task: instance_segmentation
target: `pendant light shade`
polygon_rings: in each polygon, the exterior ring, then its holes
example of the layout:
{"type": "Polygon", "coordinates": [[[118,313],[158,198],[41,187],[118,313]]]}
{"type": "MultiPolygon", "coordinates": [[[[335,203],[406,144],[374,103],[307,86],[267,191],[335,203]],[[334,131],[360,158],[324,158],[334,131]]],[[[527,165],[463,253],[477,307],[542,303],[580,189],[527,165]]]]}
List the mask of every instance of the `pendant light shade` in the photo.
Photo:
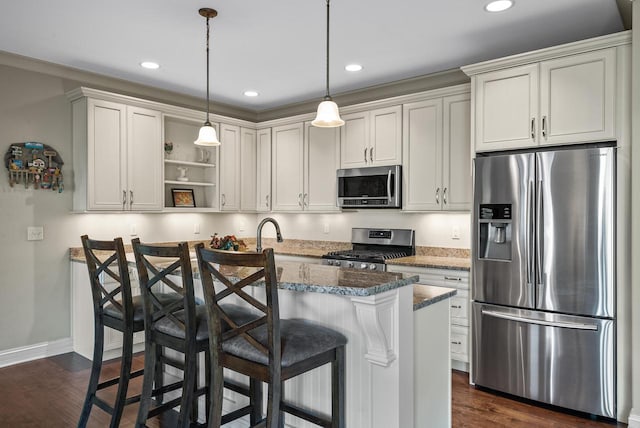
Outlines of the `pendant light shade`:
{"type": "Polygon", "coordinates": [[[193,142],[195,145],[204,146],[218,146],[221,144],[217,137],[216,131],[214,127],[208,121],[200,128],[197,140],[193,142]]]}
{"type": "Polygon", "coordinates": [[[330,6],[330,0],[326,0],[326,5],[326,85],[326,94],[323,101],[318,106],[316,118],[310,123],[314,126],[319,127],[338,127],[344,125],[345,122],[340,118],[338,106],[331,98],[329,88],[329,28],[330,6]]]}
{"type": "Polygon", "coordinates": [[[338,127],[343,125],[346,123],[340,117],[338,107],[336,103],[330,99],[321,102],[318,106],[316,118],[312,121],[312,125],[318,127],[338,127]]]}
{"type": "Polygon", "coordinates": [[[218,146],[221,144],[217,136],[215,129],[211,124],[209,120],[210,105],[209,94],[209,19],[217,16],[217,11],[209,8],[202,8],[198,10],[200,15],[206,18],[206,90],[207,112],[206,121],[200,129],[198,137],[194,144],[201,146],[218,146]]]}

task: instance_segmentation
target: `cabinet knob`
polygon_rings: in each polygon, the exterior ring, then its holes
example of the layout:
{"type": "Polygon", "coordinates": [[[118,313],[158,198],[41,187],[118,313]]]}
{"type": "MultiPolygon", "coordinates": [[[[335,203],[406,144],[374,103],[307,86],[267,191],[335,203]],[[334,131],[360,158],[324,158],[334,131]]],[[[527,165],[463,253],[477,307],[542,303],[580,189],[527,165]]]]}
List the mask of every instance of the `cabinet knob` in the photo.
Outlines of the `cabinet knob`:
{"type": "Polygon", "coordinates": [[[444,279],[447,281],[458,281],[458,282],[462,281],[462,278],[460,277],[445,276],[444,279]]]}
{"type": "Polygon", "coordinates": [[[303,206],[302,193],[299,193],[298,198],[298,203],[301,208],[303,206]]]}
{"type": "Polygon", "coordinates": [[[535,117],[531,119],[531,137],[534,142],[535,140],[535,117]]]}
{"type": "Polygon", "coordinates": [[[366,164],[367,160],[367,149],[365,146],[364,151],[364,161],[366,164]]]}
{"type": "Polygon", "coordinates": [[[222,206],[225,206],[226,204],[226,198],[225,194],[222,194],[221,197],[222,201],[221,202],[222,206]]]}
{"type": "Polygon", "coordinates": [[[443,204],[446,205],[447,203],[447,188],[444,188],[443,191],[443,204]]]}
{"type": "Polygon", "coordinates": [[[267,194],[265,198],[265,205],[268,209],[269,205],[269,195],[267,194]]]}
{"type": "Polygon", "coordinates": [[[438,204],[439,206],[440,202],[440,188],[437,188],[436,191],[436,198],[435,196],[436,204],[438,204]]]}
{"type": "Polygon", "coordinates": [[[130,206],[132,206],[134,202],[134,195],[132,190],[130,190],[130,206]]]}
{"type": "Polygon", "coordinates": [[[461,309],[463,307],[460,305],[451,305],[451,308],[457,309],[461,309]]]}
{"type": "Polygon", "coordinates": [[[308,194],[306,193],[304,193],[303,198],[303,205],[307,207],[308,207],[308,194]]]}
{"type": "Polygon", "coordinates": [[[124,210],[126,203],[126,190],[123,190],[122,193],[123,194],[122,197],[122,204],[123,210],[124,210]]]}
{"type": "Polygon", "coordinates": [[[451,341],[451,344],[457,345],[461,345],[463,343],[459,341],[451,341]]]}
{"type": "Polygon", "coordinates": [[[545,139],[547,138],[546,121],[547,123],[546,116],[543,116],[542,119],[542,134],[545,139]]]}
{"type": "Polygon", "coordinates": [[[372,146],[369,151],[369,155],[370,155],[369,157],[371,162],[373,162],[373,152],[374,148],[372,146]]]}

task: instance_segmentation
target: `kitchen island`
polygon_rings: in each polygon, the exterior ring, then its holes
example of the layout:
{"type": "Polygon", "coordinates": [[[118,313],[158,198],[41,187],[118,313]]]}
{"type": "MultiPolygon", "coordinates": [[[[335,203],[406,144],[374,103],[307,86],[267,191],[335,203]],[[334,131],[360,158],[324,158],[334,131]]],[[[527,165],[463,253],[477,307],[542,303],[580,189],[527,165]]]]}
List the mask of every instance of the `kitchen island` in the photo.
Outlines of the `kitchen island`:
{"type": "MultiPolygon", "coordinates": [[[[432,295],[422,293],[414,296],[414,284],[418,277],[399,273],[361,271],[307,263],[278,261],[280,314],[282,318],[300,318],[332,328],[344,334],[348,340],[346,352],[346,423],[348,427],[402,428],[415,426],[448,426],[450,422],[450,390],[449,307],[444,300],[454,295],[456,291],[432,286],[432,295]],[[423,415],[426,408],[439,412],[437,425],[430,415],[423,415]]],[[[293,379],[285,384],[285,397],[298,405],[330,414],[330,367],[326,366],[293,379]]],[[[79,310],[91,311],[89,294],[84,298],[77,294],[84,288],[88,290],[86,266],[75,261],[72,265],[74,305],[74,315],[79,310]]],[[[225,390],[225,412],[241,406],[246,398],[225,390]]],[[[314,426],[287,414],[286,425],[293,427],[314,426]]],[[[194,274],[198,298],[202,297],[198,271],[194,274]]],[[[263,293],[264,288],[257,286],[250,291],[256,295],[263,293]]],[[[247,426],[241,420],[229,426],[247,426]]],[[[74,325],[81,321],[74,316],[74,325]]]]}

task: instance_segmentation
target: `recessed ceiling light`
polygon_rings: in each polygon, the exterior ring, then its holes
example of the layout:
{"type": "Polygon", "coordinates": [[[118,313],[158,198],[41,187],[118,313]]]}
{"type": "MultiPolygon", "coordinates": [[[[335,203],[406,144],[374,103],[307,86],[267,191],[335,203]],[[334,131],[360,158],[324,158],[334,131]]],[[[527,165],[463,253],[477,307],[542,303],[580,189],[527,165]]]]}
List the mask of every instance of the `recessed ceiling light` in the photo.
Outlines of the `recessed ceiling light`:
{"type": "Polygon", "coordinates": [[[349,64],[345,66],[345,70],[352,72],[355,72],[360,71],[363,69],[362,65],[358,64],[349,64]]]}
{"type": "Polygon", "coordinates": [[[250,90],[248,90],[244,92],[244,95],[248,97],[255,97],[259,95],[258,92],[250,90]]]}
{"type": "Polygon", "coordinates": [[[500,12],[508,9],[512,7],[514,3],[512,0],[497,0],[489,3],[485,6],[485,10],[488,12],[500,12]]]}
{"type": "Polygon", "coordinates": [[[158,63],[153,62],[149,61],[144,61],[139,64],[144,68],[149,69],[157,69],[160,67],[158,63]]]}

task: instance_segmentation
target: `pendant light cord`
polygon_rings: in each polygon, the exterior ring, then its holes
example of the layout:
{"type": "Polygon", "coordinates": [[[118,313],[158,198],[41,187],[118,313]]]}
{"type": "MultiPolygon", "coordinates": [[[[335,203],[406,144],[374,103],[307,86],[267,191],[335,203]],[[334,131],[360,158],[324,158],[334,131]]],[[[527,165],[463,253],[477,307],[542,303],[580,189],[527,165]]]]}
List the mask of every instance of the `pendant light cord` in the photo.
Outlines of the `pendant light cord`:
{"type": "Polygon", "coordinates": [[[329,31],[330,9],[330,0],[327,0],[326,3],[326,91],[325,100],[332,100],[329,92],[329,46],[329,31]]]}
{"type": "Polygon", "coordinates": [[[207,15],[206,22],[206,90],[207,112],[207,117],[205,125],[211,126],[209,119],[210,114],[209,103],[210,105],[209,94],[209,76],[210,72],[209,67],[209,45],[210,31],[209,18],[207,15]]]}

